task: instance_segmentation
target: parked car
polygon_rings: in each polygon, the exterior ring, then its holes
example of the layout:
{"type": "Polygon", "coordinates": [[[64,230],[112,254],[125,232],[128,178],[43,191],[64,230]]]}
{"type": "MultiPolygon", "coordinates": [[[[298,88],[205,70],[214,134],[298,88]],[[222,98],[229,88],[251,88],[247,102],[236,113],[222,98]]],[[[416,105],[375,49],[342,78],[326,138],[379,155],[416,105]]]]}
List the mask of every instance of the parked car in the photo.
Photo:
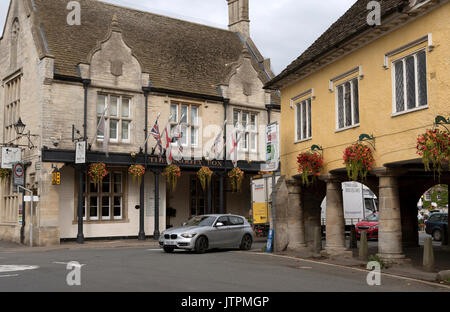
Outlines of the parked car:
{"type": "Polygon", "coordinates": [[[168,229],[162,233],[159,242],[160,246],[166,253],[171,253],[176,249],[181,249],[194,251],[197,253],[203,253],[209,249],[222,248],[238,248],[242,250],[250,250],[254,239],[254,233],[251,226],[245,218],[241,216],[231,215],[205,215],[201,216],[197,216],[184,223],[182,227],[168,229]]]}
{"type": "Polygon", "coordinates": [[[357,239],[359,239],[362,231],[366,231],[368,239],[378,239],[379,216],[379,214],[377,213],[373,213],[375,214],[372,214],[367,217],[362,221],[356,224],[355,228],[356,232],[357,239]]]}
{"type": "Polygon", "coordinates": [[[435,214],[431,214],[427,221],[425,223],[425,230],[427,234],[432,235],[433,239],[436,241],[441,241],[443,236],[442,236],[444,232],[444,228],[448,230],[448,213],[433,213],[435,214]]]}

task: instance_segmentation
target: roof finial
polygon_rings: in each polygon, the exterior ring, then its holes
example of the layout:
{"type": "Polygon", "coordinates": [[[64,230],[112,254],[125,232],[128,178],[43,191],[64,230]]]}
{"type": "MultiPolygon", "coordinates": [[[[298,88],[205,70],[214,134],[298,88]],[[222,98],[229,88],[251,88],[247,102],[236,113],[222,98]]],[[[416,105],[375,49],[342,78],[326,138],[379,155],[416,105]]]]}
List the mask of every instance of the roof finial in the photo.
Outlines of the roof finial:
{"type": "Polygon", "coordinates": [[[111,27],[113,31],[121,32],[121,30],[117,15],[115,12],[112,18],[111,27]]]}
{"type": "Polygon", "coordinates": [[[251,58],[251,56],[250,52],[246,43],[245,44],[244,42],[243,47],[241,54],[242,54],[244,58],[251,58]]]}

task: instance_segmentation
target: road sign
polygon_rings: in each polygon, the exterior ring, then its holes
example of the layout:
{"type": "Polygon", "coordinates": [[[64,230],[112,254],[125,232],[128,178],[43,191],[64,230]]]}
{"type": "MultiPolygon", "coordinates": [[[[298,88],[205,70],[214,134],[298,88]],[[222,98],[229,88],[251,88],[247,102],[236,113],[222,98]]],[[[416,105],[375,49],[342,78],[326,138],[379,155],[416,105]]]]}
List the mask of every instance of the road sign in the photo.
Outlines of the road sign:
{"type": "Polygon", "coordinates": [[[15,163],[13,166],[13,180],[14,186],[24,186],[25,180],[25,169],[23,164],[21,163],[15,163]]]}
{"type": "Polygon", "coordinates": [[[24,196],[24,202],[39,202],[39,196],[24,196]]]}
{"type": "Polygon", "coordinates": [[[21,162],[22,152],[23,151],[19,148],[3,147],[2,150],[2,157],[1,168],[6,169],[12,169],[14,163],[16,163],[21,162]]]}

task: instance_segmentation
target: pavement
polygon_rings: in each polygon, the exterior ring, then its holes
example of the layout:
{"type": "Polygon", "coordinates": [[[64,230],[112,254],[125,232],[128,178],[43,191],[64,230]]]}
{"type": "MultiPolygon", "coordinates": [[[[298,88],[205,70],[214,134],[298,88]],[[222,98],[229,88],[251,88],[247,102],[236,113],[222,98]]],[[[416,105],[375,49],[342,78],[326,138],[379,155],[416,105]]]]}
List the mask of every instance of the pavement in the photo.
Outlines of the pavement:
{"type": "MultiPolygon", "coordinates": [[[[406,261],[400,265],[390,265],[382,270],[383,273],[408,278],[416,279],[435,283],[437,274],[441,271],[450,270],[450,250],[449,246],[441,246],[441,243],[433,241],[433,246],[435,262],[434,270],[430,272],[423,269],[423,257],[424,249],[423,245],[424,239],[428,235],[423,232],[419,233],[419,247],[411,248],[404,247],[403,251],[406,257],[406,261]]],[[[279,255],[293,257],[300,259],[309,259],[321,263],[335,265],[345,267],[365,269],[367,265],[367,261],[362,261],[358,259],[359,255],[358,249],[352,249],[353,256],[325,258],[326,257],[315,257],[311,251],[287,251],[279,253],[279,255]]],[[[378,241],[369,241],[369,257],[378,253],[378,241]]],[[[350,245],[348,238],[347,240],[347,246],[350,245]]],[[[323,240],[323,249],[326,244],[323,240]]]]}

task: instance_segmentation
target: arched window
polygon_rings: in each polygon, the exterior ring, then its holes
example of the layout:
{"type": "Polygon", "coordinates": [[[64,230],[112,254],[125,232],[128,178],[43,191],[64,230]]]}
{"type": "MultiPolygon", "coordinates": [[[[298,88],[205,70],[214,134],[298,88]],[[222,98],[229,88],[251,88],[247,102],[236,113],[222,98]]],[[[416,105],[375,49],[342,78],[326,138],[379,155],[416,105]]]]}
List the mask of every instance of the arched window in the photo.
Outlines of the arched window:
{"type": "Polygon", "coordinates": [[[20,27],[18,19],[16,18],[13,23],[12,25],[11,32],[11,48],[10,67],[14,70],[17,66],[18,47],[19,35],[20,27]]]}

